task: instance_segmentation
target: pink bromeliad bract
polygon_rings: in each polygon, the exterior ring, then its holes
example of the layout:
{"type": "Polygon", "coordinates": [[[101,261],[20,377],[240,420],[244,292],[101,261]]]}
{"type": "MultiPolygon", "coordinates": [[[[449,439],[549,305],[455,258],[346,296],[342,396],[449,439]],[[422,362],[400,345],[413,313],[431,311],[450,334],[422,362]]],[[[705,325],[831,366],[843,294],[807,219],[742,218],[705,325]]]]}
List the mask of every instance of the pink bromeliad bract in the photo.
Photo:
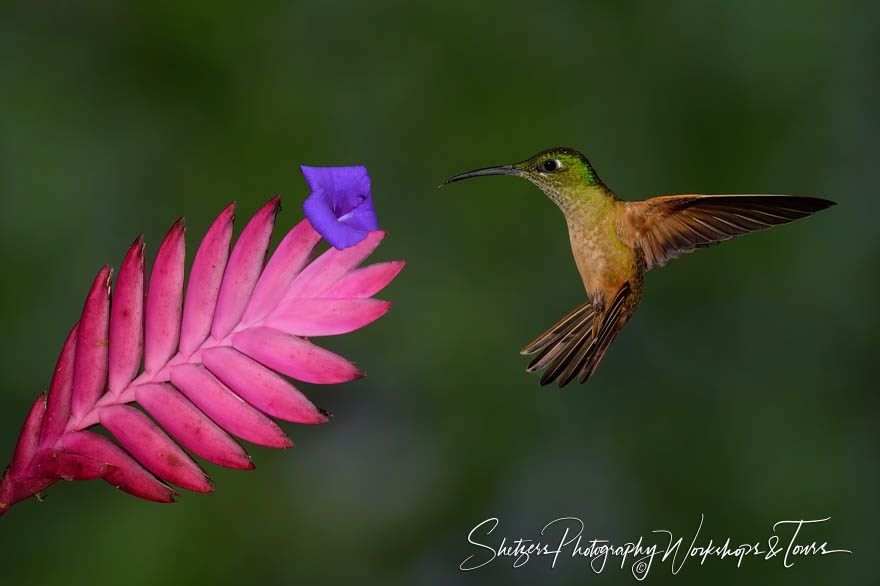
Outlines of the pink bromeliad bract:
{"type": "Polygon", "coordinates": [[[307,218],[294,227],[264,262],[280,201],[276,196],[256,213],[230,251],[235,204],[226,207],[209,229],[196,254],[184,295],[184,220],[175,223],[160,246],[149,282],[145,275],[143,238],[137,238],[122,261],[111,302],[111,269],[105,266],[93,282],[80,319],[64,343],[48,393],[40,396],[29,412],[10,465],[0,481],[0,516],[15,502],[37,495],[58,480],[103,479],[127,493],[152,501],[171,502],[177,492],[170,485],[204,493],[214,490],[207,475],[184,449],[225,468],[253,469],[251,460],[234,436],[259,445],[286,448],[293,444],[272,418],[307,424],[325,423],[328,417],[284,376],[308,383],[331,384],[355,380],[364,374],[348,360],[317,345],[306,338],[348,333],[372,322],[388,311],[391,302],[371,298],[401,271],[403,260],[358,267],[386,235],[374,229],[345,249],[332,248],[313,258],[321,237],[307,218]],[[88,429],[98,423],[108,430],[118,442],[88,429]]]}

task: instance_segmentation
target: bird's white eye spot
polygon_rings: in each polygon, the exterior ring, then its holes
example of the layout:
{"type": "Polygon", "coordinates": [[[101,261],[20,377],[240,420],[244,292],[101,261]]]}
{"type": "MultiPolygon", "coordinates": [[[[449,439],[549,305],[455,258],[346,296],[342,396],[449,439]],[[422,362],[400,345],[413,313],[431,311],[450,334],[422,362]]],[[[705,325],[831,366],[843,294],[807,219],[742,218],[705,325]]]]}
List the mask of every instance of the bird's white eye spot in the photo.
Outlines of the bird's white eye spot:
{"type": "Polygon", "coordinates": [[[548,159],[541,164],[540,169],[545,172],[549,173],[554,172],[562,168],[561,162],[557,159],[548,159]]]}

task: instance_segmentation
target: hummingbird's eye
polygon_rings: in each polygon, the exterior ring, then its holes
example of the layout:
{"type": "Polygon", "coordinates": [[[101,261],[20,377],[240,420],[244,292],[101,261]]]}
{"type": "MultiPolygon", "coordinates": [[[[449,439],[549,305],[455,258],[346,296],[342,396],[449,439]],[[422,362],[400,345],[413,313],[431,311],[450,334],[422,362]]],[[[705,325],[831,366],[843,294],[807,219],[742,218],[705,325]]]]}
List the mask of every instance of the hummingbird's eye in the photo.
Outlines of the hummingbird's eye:
{"type": "Polygon", "coordinates": [[[559,169],[561,165],[560,166],[559,160],[551,159],[544,162],[541,167],[544,172],[553,172],[559,169]]]}

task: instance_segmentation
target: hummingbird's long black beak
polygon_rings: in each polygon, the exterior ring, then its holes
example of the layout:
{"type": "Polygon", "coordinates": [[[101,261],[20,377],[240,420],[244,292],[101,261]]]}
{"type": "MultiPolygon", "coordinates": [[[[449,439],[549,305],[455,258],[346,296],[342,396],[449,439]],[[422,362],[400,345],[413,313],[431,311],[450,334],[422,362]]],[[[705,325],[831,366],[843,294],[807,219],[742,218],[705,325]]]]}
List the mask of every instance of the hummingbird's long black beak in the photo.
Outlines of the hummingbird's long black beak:
{"type": "Polygon", "coordinates": [[[444,181],[443,185],[469,178],[474,177],[492,175],[517,175],[523,172],[512,165],[504,165],[502,166],[490,167],[467,172],[452,177],[444,181]]]}

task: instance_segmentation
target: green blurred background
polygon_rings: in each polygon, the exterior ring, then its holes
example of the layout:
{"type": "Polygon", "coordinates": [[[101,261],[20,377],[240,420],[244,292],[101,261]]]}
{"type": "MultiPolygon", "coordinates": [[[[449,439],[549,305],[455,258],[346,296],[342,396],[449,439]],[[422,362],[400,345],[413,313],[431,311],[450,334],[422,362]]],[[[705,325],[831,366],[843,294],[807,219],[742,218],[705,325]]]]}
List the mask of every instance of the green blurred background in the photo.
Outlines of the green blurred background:
{"type": "Polygon", "coordinates": [[[469,529],[492,515],[502,520],[494,536],[533,537],[546,522],[566,514],[584,519],[588,535],[623,542],[663,527],[689,539],[705,513],[704,538],[763,541],[777,520],[833,518],[803,537],[856,553],[801,560],[788,570],[777,560],[690,562],[673,578],[668,563],[654,568],[647,580],[656,584],[875,584],[878,525],[877,343],[878,237],[877,148],[880,129],[880,9],[872,2],[693,2],[311,2],[223,8],[214,3],[36,3],[5,7],[0,24],[0,266],[2,270],[0,460],[8,462],[27,408],[48,383],[57,354],[97,270],[107,261],[117,267],[134,236],[145,232],[149,257],[175,218],[187,216],[190,253],[222,206],[237,199],[240,223],[277,192],[286,204],[277,226],[287,229],[299,220],[306,189],[297,165],[367,165],[381,226],[390,234],[371,260],[407,259],[407,268],[379,297],[394,300],[394,310],[366,329],[325,343],[368,370],[367,379],[331,387],[301,385],[315,402],[337,414],[325,427],[285,426],[297,445],[287,452],[249,446],[258,468],[248,474],[206,465],[218,488],[214,495],[186,495],[173,507],[142,502],[99,482],[57,484],[44,503],[22,502],[0,520],[0,581],[4,584],[629,584],[635,580],[617,567],[595,576],[582,561],[568,560],[553,570],[540,558],[515,571],[507,559],[466,575],[457,566],[476,550],[465,542],[469,529]],[[560,212],[527,182],[497,177],[436,189],[444,177],[473,168],[516,161],[555,144],[584,150],[610,187],[627,199],[674,193],[793,193],[825,196],[842,204],[817,216],[690,255],[649,276],[643,304],[587,385],[541,390],[517,350],[584,298],[560,212]]]}

